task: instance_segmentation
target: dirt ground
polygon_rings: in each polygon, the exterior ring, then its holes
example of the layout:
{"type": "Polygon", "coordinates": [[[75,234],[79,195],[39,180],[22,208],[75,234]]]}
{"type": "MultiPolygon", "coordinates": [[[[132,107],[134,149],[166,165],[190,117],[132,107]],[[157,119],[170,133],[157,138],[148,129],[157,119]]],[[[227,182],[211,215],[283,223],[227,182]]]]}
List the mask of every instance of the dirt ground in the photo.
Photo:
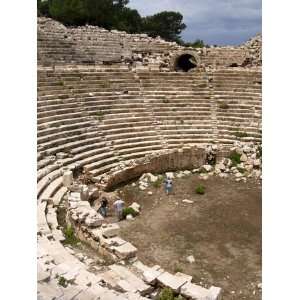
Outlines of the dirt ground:
{"type": "Polygon", "coordinates": [[[142,207],[141,215],[133,221],[123,221],[119,223],[121,227],[120,236],[134,245],[138,248],[138,258],[143,262],[150,265],[158,264],[170,272],[182,272],[193,276],[193,282],[209,287],[213,285],[222,287],[224,292],[224,299],[239,299],[256,300],[261,299],[261,291],[257,285],[261,283],[261,186],[253,181],[245,183],[235,181],[227,178],[212,177],[202,182],[196,174],[180,179],[174,179],[173,195],[166,196],[163,186],[156,188],[152,186],[145,191],[141,191],[130,184],[120,189],[122,196],[126,203],[138,202],[142,207]],[[205,186],[207,192],[203,195],[195,194],[195,188],[200,183],[205,186]],[[185,259],[192,254],[196,263],[190,263],[185,259]],[[186,204],[181,201],[186,198],[195,202],[192,204],[186,204]],[[148,195],[149,191],[153,191],[153,195],[148,195]]]}

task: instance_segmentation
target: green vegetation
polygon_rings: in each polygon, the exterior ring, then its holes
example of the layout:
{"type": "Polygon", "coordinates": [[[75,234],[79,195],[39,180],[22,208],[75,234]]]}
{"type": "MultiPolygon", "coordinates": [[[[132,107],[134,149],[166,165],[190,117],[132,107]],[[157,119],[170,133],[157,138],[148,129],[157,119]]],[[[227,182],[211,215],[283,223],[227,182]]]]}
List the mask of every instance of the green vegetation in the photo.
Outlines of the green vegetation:
{"type": "Polygon", "coordinates": [[[163,177],[158,177],[158,179],[154,182],[153,183],[153,187],[158,188],[160,187],[163,182],[163,177]]]}
{"type": "Polygon", "coordinates": [[[203,185],[199,184],[196,189],[195,191],[196,193],[201,195],[205,194],[205,187],[203,185]]]}
{"type": "Polygon", "coordinates": [[[236,131],[234,134],[235,136],[241,138],[246,137],[249,135],[245,132],[240,131],[236,131]]]}
{"type": "Polygon", "coordinates": [[[183,270],[179,265],[175,265],[174,270],[175,273],[179,272],[183,272],[183,270]]]}
{"type": "Polygon", "coordinates": [[[261,158],[262,156],[262,147],[260,144],[257,149],[258,150],[257,153],[257,158],[261,158]]]}
{"type": "MultiPolygon", "coordinates": [[[[67,26],[82,26],[86,24],[103,27],[109,30],[114,29],[125,31],[129,33],[146,33],[153,37],[160,36],[169,41],[175,41],[183,44],[180,34],[187,27],[183,22],[183,17],[180,12],[168,11],[159,12],[151,16],[142,17],[137,10],[127,7],[129,0],[37,0],[37,6],[38,16],[43,16],[50,17],[61,22],[67,26]]],[[[196,47],[202,46],[202,41],[198,40],[192,44],[196,47]]]]}
{"type": "Polygon", "coordinates": [[[126,218],[127,215],[132,215],[133,217],[137,215],[137,212],[131,207],[126,207],[128,208],[124,208],[122,212],[123,217],[126,218]]]}
{"type": "Polygon", "coordinates": [[[176,297],[174,295],[173,291],[169,288],[163,288],[160,293],[158,299],[161,300],[183,300],[183,297],[180,295],[176,297]]]}
{"type": "Polygon", "coordinates": [[[74,229],[73,229],[71,225],[68,225],[64,230],[65,239],[64,244],[75,245],[79,242],[79,241],[75,235],[74,229]]]}
{"type": "Polygon", "coordinates": [[[234,166],[238,165],[241,161],[240,162],[241,154],[239,154],[235,151],[233,151],[230,155],[229,157],[232,162],[232,163],[234,166]]]}
{"type": "Polygon", "coordinates": [[[104,117],[104,113],[101,111],[99,111],[95,113],[95,115],[98,120],[98,121],[102,121],[104,117]]]}
{"type": "Polygon", "coordinates": [[[163,11],[152,16],[148,16],[143,19],[143,31],[147,33],[149,36],[153,37],[160,36],[165,39],[169,41],[176,41],[180,43],[182,42],[180,39],[180,33],[187,27],[183,22],[183,17],[180,12],[167,11],[163,11]]]}
{"type": "Polygon", "coordinates": [[[219,108],[224,109],[228,109],[229,107],[229,106],[226,102],[222,102],[219,104],[219,108]]]}
{"type": "Polygon", "coordinates": [[[209,47],[209,45],[205,45],[204,41],[199,39],[196,39],[194,42],[190,43],[185,43],[184,45],[188,47],[198,48],[209,47]]]}
{"type": "Polygon", "coordinates": [[[166,288],[162,289],[162,290],[159,295],[159,300],[174,300],[174,295],[171,289],[169,288],[166,288]]]}
{"type": "Polygon", "coordinates": [[[68,284],[67,280],[62,276],[58,276],[58,284],[63,287],[66,288],[68,284]]]}

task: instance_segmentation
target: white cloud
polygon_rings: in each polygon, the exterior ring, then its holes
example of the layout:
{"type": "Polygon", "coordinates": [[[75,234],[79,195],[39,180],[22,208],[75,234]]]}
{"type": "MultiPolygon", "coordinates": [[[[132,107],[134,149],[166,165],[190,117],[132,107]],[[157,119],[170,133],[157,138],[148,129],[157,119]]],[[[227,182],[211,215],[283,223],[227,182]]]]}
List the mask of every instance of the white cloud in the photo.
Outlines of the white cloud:
{"type": "Polygon", "coordinates": [[[188,1],[174,0],[154,0],[150,1],[140,0],[131,0],[129,6],[138,10],[142,16],[153,14],[165,10],[180,11],[184,17],[184,21],[188,28],[182,33],[182,37],[186,40],[194,40],[197,38],[203,39],[205,42],[213,44],[238,44],[246,40],[253,35],[261,31],[261,0],[192,0],[188,1]]]}

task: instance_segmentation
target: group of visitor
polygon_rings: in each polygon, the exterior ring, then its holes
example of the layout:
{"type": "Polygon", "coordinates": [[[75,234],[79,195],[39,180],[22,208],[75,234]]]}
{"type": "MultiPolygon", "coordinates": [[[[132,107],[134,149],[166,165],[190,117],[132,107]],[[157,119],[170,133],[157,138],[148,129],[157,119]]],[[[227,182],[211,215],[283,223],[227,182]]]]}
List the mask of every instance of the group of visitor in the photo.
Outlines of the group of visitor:
{"type": "MultiPolygon", "coordinates": [[[[119,221],[122,219],[122,214],[125,202],[119,198],[113,203],[116,213],[117,217],[119,221]]],[[[108,201],[106,197],[103,197],[100,204],[99,212],[104,218],[107,217],[108,209],[108,201]]]]}
{"type": "MultiPolygon", "coordinates": [[[[113,206],[115,209],[116,215],[119,221],[122,220],[123,216],[123,211],[125,203],[122,199],[118,198],[113,204],[113,206]]],[[[99,213],[105,218],[107,217],[108,211],[108,205],[109,205],[108,201],[106,197],[103,197],[100,204],[99,213]]],[[[167,177],[164,183],[166,194],[169,195],[172,191],[173,186],[173,182],[171,178],[169,177],[167,177]]]]}

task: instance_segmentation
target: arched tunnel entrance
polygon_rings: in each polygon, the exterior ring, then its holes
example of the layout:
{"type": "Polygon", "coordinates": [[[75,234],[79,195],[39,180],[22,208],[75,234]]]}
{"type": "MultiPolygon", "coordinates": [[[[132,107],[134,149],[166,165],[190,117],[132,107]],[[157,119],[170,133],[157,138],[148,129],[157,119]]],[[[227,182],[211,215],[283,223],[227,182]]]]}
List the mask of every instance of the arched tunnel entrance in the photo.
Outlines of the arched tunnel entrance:
{"type": "Polygon", "coordinates": [[[179,56],[178,56],[176,60],[175,61],[175,66],[174,66],[176,71],[180,71],[187,72],[192,69],[196,67],[197,67],[197,61],[195,57],[193,55],[189,54],[183,54],[179,56]]]}

